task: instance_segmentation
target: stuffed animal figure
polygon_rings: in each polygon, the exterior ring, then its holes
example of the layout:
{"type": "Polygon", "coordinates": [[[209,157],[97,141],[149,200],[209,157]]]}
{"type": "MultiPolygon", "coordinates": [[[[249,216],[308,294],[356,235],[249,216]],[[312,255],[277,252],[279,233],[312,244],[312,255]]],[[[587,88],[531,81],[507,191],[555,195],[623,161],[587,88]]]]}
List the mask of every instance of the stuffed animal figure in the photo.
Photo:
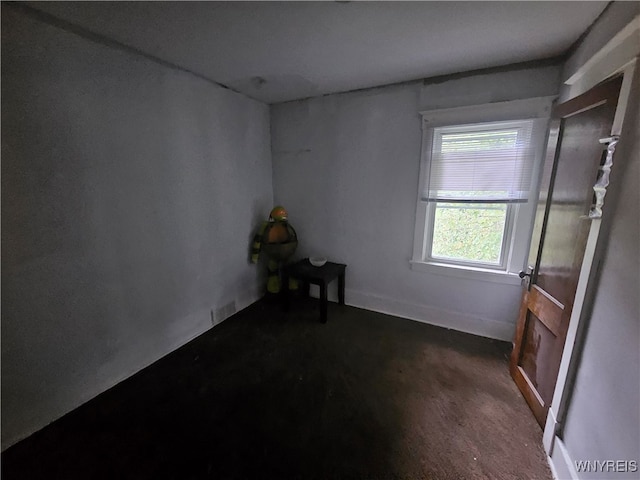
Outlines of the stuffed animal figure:
{"type": "MultiPolygon", "coordinates": [[[[268,221],[263,222],[254,237],[251,255],[251,259],[252,263],[257,263],[260,255],[263,251],[268,258],[268,268],[267,291],[273,294],[279,293],[281,289],[280,270],[280,266],[295,252],[298,243],[297,239],[297,235],[293,227],[288,223],[288,214],[285,208],[281,206],[276,206],[271,211],[268,221]]],[[[297,290],[297,281],[290,278],[289,285],[290,290],[297,290]]]]}

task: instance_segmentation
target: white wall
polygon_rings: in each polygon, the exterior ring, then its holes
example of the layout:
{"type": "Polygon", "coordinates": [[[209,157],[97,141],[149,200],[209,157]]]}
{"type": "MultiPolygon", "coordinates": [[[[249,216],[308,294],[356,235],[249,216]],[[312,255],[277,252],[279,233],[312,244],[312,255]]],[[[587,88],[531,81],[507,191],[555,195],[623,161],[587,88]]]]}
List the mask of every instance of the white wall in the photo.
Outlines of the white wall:
{"type": "Polygon", "coordinates": [[[273,176],[275,201],[286,206],[300,239],[299,257],[318,252],[347,265],[346,303],[491,337],[511,340],[521,294],[521,286],[484,282],[414,271],[409,267],[412,252],[421,145],[420,110],[451,107],[557,94],[559,67],[547,66],[456,78],[423,84],[419,82],[292,102],[271,106],[273,176]]]}
{"type": "Polygon", "coordinates": [[[248,263],[249,245],[254,228],[265,218],[273,203],[268,107],[177,70],[173,70],[126,52],[97,44],[25,16],[4,4],[2,13],[2,446],[7,446],[28,435],[211,327],[211,311],[235,300],[239,309],[258,298],[257,269],[248,263]]]}
{"type": "MultiPolygon", "coordinates": [[[[640,118],[638,83],[638,70],[636,76],[620,141],[616,150],[610,188],[605,204],[602,234],[604,253],[602,261],[583,351],[564,429],[563,441],[572,462],[588,460],[634,460],[640,464],[640,307],[638,296],[640,289],[640,230],[638,210],[640,206],[640,118]]],[[[635,16],[640,12],[640,5],[636,2],[616,2],[608,10],[566,65],[563,77],[567,78],[635,16]]],[[[638,478],[640,472],[621,473],[605,472],[580,473],[579,478],[615,479],[638,478]]]]}

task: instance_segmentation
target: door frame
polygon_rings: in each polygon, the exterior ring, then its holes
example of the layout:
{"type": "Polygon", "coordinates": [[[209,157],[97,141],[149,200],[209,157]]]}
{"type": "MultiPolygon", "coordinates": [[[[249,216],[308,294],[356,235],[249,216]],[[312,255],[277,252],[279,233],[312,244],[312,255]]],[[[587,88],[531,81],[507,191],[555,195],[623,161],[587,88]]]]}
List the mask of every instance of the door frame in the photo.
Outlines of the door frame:
{"type": "MultiPolygon", "coordinates": [[[[586,326],[589,315],[589,308],[592,304],[596,293],[595,283],[597,271],[596,267],[604,254],[598,243],[603,218],[591,219],[591,224],[578,282],[575,298],[553,397],[548,413],[543,436],[543,443],[551,467],[555,477],[560,473],[573,479],[579,479],[562,439],[564,425],[571,400],[571,396],[586,338],[586,326]],[[556,458],[561,460],[562,464],[557,463],[556,458]]],[[[640,30],[640,14],[626,26],[577,70],[575,74],[564,82],[569,89],[566,101],[585,93],[599,83],[615,75],[622,74],[623,79],[611,132],[612,136],[621,134],[624,119],[632,86],[640,48],[635,40],[640,30]]]]}

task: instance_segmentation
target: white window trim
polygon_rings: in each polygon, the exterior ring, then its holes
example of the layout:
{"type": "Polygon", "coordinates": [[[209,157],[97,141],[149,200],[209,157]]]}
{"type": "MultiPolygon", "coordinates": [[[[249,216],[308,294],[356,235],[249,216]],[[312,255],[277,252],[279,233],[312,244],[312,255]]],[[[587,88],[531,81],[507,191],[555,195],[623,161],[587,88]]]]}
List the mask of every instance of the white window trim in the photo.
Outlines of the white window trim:
{"type": "Polygon", "coordinates": [[[552,103],[556,96],[519,100],[420,112],[422,119],[422,142],[420,171],[417,200],[413,255],[410,264],[412,270],[429,273],[509,284],[519,284],[520,280],[516,273],[524,268],[528,252],[538,194],[540,170],[544,153],[544,140],[551,111],[552,103]],[[434,259],[427,259],[425,253],[432,233],[426,229],[434,208],[420,197],[424,190],[432,152],[433,129],[437,127],[490,122],[526,120],[537,119],[536,134],[532,140],[536,150],[532,185],[528,202],[511,208],[507,221],[511,222],[508,228],[512,230],[504,265],[499,268],[477,265],[440,262],[434,259]]]}

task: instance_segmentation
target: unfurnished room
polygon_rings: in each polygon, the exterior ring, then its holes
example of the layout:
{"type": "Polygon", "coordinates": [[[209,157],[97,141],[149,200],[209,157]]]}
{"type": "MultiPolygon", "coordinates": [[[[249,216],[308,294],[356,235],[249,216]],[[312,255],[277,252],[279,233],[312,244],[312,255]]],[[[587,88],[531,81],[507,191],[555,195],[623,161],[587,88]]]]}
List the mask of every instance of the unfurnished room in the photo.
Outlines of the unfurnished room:
{"type": "Polygon", "coordinates": [[[416,1],[168,2],[2,2],[1,87],[1,470],[4,479],[314,479],[357,480],[560,479],[640,479],[640,65],[640,1],[416,1]]]}

